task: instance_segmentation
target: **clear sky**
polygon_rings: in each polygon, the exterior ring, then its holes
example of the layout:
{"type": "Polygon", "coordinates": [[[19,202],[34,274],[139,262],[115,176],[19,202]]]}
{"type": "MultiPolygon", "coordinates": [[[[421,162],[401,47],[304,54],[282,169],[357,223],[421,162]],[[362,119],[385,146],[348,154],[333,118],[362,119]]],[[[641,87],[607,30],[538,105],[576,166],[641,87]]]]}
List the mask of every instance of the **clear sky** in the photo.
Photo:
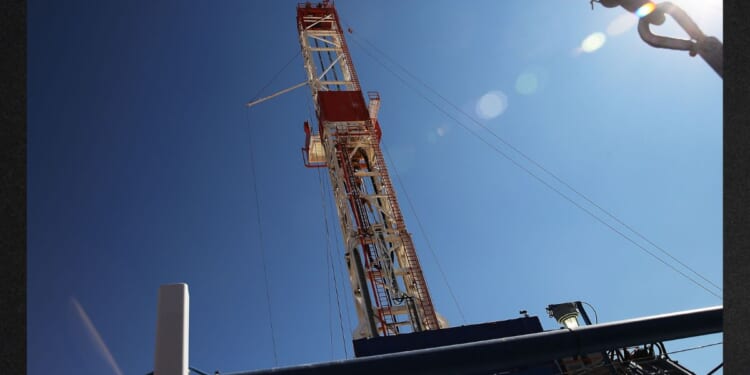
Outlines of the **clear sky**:
{"type": "MultiPolygon", "coordinates": [[[[281,71],[261,95],[267,95],[305,80],[300,56],[280,70],[299,50],[295,18],[296,1],[30,1],[28,16],[28,374],[144,374],[152,370],[158,287],[165,283],[188,282],[191,296],[190,365],[208,371],[230,372],[274,367],[271,322],[280,366],[353,357],[350,343],[354,309],[344,273],[337,220],[332,216],[330,191],[321,192],[319,172],[302,165],[303,121],[310,117],[309,91],[303,88],[247,110],[243,105],[281,71]],[[260,240],[264,243],[272,317],[268,313],[260,240]],[[327,261],[328,250],[334,255],[333,274],[327,261]]],[[[380,91],[383,143],[407,225],[413,236],[437,310],[454,325],[512,319],[523,309],[540,318],[546,330],[558,328],[543,310],[549,304],[583,299],[595,307],[602,322],[718,305],[723,302],[595,219],[499,154],[494,147],[609,225],[715,293],[716,289],[576,194],[462,114],[466,114],[652,242],[721,288],[722,283],[722,81],[705,62],[684,52],[652,49],[639,39],[632,17],[622,9],[590,8],[588,1],[342,1],[335,2],[345,26],[353,28],[348,43],[364,90],[380,91]],[[388,60],[402,65],[421,81],[415,81],[388,60]],[[422,82],[450,101],[455,108],[424,87],[422,82]],[[465,129],[475,130],[492,148],[465,129]]],[[[722,38],[722,3],[717,0],[672,0],[685,8],[707,34],[722,38]]],[[[722,345],[672,355],[694,371],[703,374],[721,362],[722,345]]],[[[720,334],[666,345],[673,351],[722,341],[720,334]]],[[[682,37],[671,21],[655,31],[682,37]]]]}

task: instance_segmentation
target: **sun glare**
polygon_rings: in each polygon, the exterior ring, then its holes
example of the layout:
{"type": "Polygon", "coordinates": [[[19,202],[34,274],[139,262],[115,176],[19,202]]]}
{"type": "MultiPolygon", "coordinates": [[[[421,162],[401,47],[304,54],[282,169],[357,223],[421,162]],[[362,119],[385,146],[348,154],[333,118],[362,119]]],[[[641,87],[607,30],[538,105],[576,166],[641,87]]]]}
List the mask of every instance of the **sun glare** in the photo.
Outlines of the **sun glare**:
{"type": "Polygon", "coordinates": [[[636,10],[635,14],[640,18],[642,18],[652,13],[655,9],[655,4],[652,2],[648,2],[636,10]]]}
{"type": "Polygon", "coordinates": [[[672,2],[683,9],[693,20],[706,35],[723,39],[723,2],[720,0],[673,0],[672,2]]]}
{"type": "Polygon", "coordinates": [[[601,48],[604,44],[606,40],[606,35],[600,32],[595,32],[584,39],[580,47],[582,51],[589,53],[593,52],[601,48]]]}

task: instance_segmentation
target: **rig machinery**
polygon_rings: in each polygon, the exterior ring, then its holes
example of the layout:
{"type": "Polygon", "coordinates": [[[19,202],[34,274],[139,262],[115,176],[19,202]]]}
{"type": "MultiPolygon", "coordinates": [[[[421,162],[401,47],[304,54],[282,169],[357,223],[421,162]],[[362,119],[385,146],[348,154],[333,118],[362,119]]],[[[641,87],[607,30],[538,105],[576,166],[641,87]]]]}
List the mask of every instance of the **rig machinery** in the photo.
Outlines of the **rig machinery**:
{"type": "MultiPolygon", "coordinates": [[[[487,340],[545,333],[538,318],[526,315],[516,319],[450,328],[434,308],[411,236],[407,230],[380,146],[381,130],[378,120],[380,98],[377,92],[368,92],[366,102],[357,76],[336,9],[328,0],[315,4],[308,2],[297,5],[297,25],[306,75],[306,84],[310,88],[318,124],[317,129],[308,122],[304,122],[305,144],[302,150],[306,167],[328,169],[345,249],[344,254],[359,321],[352,335],[355,354],[359,358],[481,342],[487,340]]],[[[661,342],[650,343],[632,353],[647,354],[634,360],[626,348],[580,353],[584,355],[550,357],[531,366],[513,366],[494,369],[525,374],[548,374],[573,371],[579,373],[661,373],[692,374],[688,370],[668,358],[661,342]],[[653,349],[654,345],[660,349],[658,355],[653,349]]],[[[590,325],[583,308],[576,308],[564,316],[577,320],[579,311],[590,325]]],[[[555,311],[572,304],[549,305],[555,311]]]]}
{"type": "MultiPolygon", "coordinates": [[[[668,357],[662,341],[721,332],[722,308],[716,307],[592,326],[580,302],[549,305],[548,311],[565,329],[544,332],[538,317],[525,315],[514,319],[449,328],[447,321],[438,314],[433,304],[411,236],[407,231],[380,145],[381,130],[378,118],[380,95],[373,91],[363,95],[336,9],[330,1],[307,2],[297,5],[297,25],[307,81],[247,104],[253,105],[306,85],[310,88],[317,124],[304,123],[305,143],[302,150],[305,167],[327,168],[343,237],[344,253],[358,321],[352,334],[355,359],[343,361],[250,372],[242,375],[289,374],[452,374],[461,373],[484,374],[694,374],[668,357]],[[587,326],[579,328],[578,315],[587,326]]],[[[173,342],[183,346],[183,355],[171,359],[157,355],[157,362],[174,362],[174,368],[186,366],[186,342],[177,334],[173,342]]],[[[158,330],[171,338],[168,327],[158,330]]]]}
{"type": "MultiPolygon", "coordinates": [[[[380,146],[381,131],[378,119],[380,95],[369,91],[366,102],[356,74],[336,9],[328,0],[315,4],[308,2],[297,5],[297,25],[307,78],[305,82],[246,104],[251,106],[306,85],[310,87],[318,127],[305,122],[304,162],[307,167],[328,169],[345,249],[344,253],[357,314],[359,320],[352,334],[355,359],[239,373],[233,375],[392,374],[519,374],[533,375],[584,374],[695,374],[669,358],[662,341],[666,341],[722,332],[723,310],[721,306],[601,324],[592,325],[580,301],[549,305],[547,312],[561,324],[561,329],[544,331],[538,318],[521,311],[522,316],[514,319],[450,328],[434,307],[411,236],[406,228],[380,146]],[[578,316],[582,317],[586,326],[579,326],[578,316]]],[[[188,335],[189,297],[186,284],[171,284],[160,287],[155,356],[155,375],[185,375],[190,372],[205,373],[188,366],[188,335]]],[[[696,43],[668,41],[667,46],[684,48],[702,55],[721,76],[719,46],[712,38],[698,38],[696,43]]],[[[626,4],[628,11],[638,1],[600,0],[607,7],[626,4]]],[[[670,4],[654,7],[668,13],[680,15],[670,4]]],[[[641,20],[641,30],[647,31],[647,21],[641,20]]],[[[723,367],[721,363],[708,374],[712,374],[723,367]]]]}
{"type": "Polygon", "coordinates": [[[401,333],[433,330],[448,326],[434,308],[412,239],[406,228],[380,146],[380,128],[377,117],[380,101],[379,95],[374,92],[368,93],[368,104],[364,99],[336,10],[332,5],[325,1],[316,5],[309,3],[299,5],[297,9],[297,23],[306,73],[318,122],[317,133],[305,122],[306,141],[303,150],[307,167],[323,167],[328,169],[345,248],[346,263],[359,321],[353,333],[354,339],[396,335],[401,333]]]}

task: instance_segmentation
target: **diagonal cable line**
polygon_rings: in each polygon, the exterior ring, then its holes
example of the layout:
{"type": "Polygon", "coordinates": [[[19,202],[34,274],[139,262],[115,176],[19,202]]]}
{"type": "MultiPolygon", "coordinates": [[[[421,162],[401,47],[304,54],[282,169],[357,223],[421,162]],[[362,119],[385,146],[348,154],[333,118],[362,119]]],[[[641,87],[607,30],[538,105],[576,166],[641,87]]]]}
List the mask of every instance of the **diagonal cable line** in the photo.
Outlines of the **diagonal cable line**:
{"type": "Polygon", "coordinates": [[[396,167],[393,159],[384,143],[381,140],[382,148],[393,166],[392,170],[393,170],[403,193],[413,214],[427,246],[432,255],[435,260],[438,269],[444,281],[462,320],[463,324],[466,324],[466,318],[451,287],[446,275],[434,250],[416,211],[409,195],[403,183],[396,167]]]}
{"type": "Polygon", "coordinates": [[[723,299],[720,295],[704,286],[704,285],[667,262],[635,241],[624,233],[602,219],[598,216],[575,201],[556,188],[501,150],[492,143],[481,136],[480,134],[468,127],[454,116],[449,113],[434,101],[423,95],[420,91],[391,69],[376,57],[358,43],[356,39],[351,39],[357,44],[372,58],[379,64],[396,77],[402,83],[419,94],[425,100],[439,111],[494,150],[500,155],[521,169],[532,177],[587,214],[648,254],[704,290],[718,298],[723,299]]]}
{"type": "Polygon", "coordinates": [[[724,343],[722,342],[718,342],[714,343],[708,344],[705,345],[687,348],[673,351],[668,353],[669,354],[674,354],[679,353],[696,350],[705,348],[720,345],[724,343]]]}
{"type": "MultiPolygon", "coordinates": [[[[341,297],[339,293],[339,284],[337,280],[336,262],[334,261],[333,250],[335,250],[337,255],[341,253],[339,246],[339,236],[332,236],[336,239],[334,242],[335,249],[331,250],[331,239],[329,221],[329,214],[328,205],[333,206],[330,210],[332,217],[335,213],[335,208],[333,204],[333,199],[327,199],[331,196],[324,192],[333,190],[329,188],[328,179],[324,178],[319,168],[316,168],[321,192],[321,201],[326,233],[327,259],[329,264],[333,279],[338,310],[339,320],[345,357],[349,359],[345,336],[344,326],[344,320],[342,316],[341,301],[341,297]]],[[[312,100],[308,95],[306,102],[309,119],[315,118],[313,109],[311,104],[312,100]]],[[[349,304],[345,303],[346,314],[349,330],[351,331],[352,327],[348,308],[349,304]]],[[[336,256],[335,258],[341,260],[342,257],[336,256]]],[[[344,280],[342,276],[342,284],[344,280]]]]}
{"type": "Polygon", "coordinates": [[[261,87],[250,101],[251,102],[259,98],[261,93],[269,87],[280,75],[296,58],[298,56],[301,54],[301,50],[298,50],[295,55],[290,58],[271,78],[263,87],[261,87]]]}
{"type": "Polygon", "coordinates": [[[272,346],[274,359],[274,365],[278,367],[278,360],[277,347],[273,322],[273,318],[270,295],[264,243],[263,238],[262,223],[260,211],[259,194],[257,184],[257,180],[255,168],[255,159],[253,154],[252,135],[252,127],[250,125],[249,109],[246,111],[247,115],[248,127],[249,131],[248,135],[250,147],[250,161],[255,201],[256,209],[256,217],[258,228],[261,260],[264,278],[267,308],[271,333],[272,346]]]}
{"type": "Polygon", "coordinates": [[[521,151],[491,129],[474,118],[426,83],[418,78],[407,69],[389,56],[366,39],[362,37],[361,39],[379,53],[413,79],[418,82],[429,91],[437,96],[457,111],[492,135],[495,138],[504,144],[526,160],[547,174],[574,193],[634,234],[700,278],[711,285],[719,291],[724,290],[719,286],[710,280],[697,271],[678,259],[669,252],[656,244],[634,228],[621,220],[613,214],[567,183],[558,176],[521,151]]]}
{"type": "Polygon", "coordinates": [[[327,262],[330,266],[329,271],[332,271],[334,284],[335,293],[338,310],[339,321],[342,343],[346,358],[348,358],[348,354],[344,330],[343,324],[344,320],[342,314],[338,284],[335,271],[333,267],[333,258],[331,248],[331,237],[329,229],[328,214],[326,208],[326,198],[322,175],[319,168],[317,170],[317,174],[321,196],[321,202],[325,228],[326,240],[326,250],[327,262]]]}
{"type": "MultiPolygon", "coordinates": [[[[342,289],[347,289],[347,278],[349,277],[344,256],[336,256],[337,261],[335,265],[337,265],[342,289]]],[[[354,302],[348,298],[346,298],[352,294],[344,293],[344,297],[341,297],[348,303],[344,303],[345,314],[347,323],[348,332],[353,332],[354,328],[351,319],[351,314],[350,307],[354,302]]],[[[345,245],[343,242],[342,236],[334,236],[335,250],[337,254],[346,254],[345,245]]],[[[334,199],[330,198],[327,203],[330,205],[329,215],[333,217],[332,222],[338,220],[337,208],[334,199]]],[[[323,179],[324,185],[329,192],[333,190],[329,179],[323,179]]]]}

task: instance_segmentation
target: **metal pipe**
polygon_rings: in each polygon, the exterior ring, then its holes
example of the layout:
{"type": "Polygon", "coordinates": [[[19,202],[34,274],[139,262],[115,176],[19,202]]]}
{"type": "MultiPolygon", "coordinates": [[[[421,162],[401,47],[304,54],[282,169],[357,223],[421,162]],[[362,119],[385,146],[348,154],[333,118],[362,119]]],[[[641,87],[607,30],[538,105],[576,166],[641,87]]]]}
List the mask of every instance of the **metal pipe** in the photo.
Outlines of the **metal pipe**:
{"type": "Polygon", "coordinates": [[[188,373],[189,355],[189,294],[188,285],[184,283],[160,285],[158,296],[154,370],[155,375],[180,375],[188,373]]]}
{"type": "Polygon", "coordinates": [[[309,83],[306,81],[293,86],[275,93],[271,95],[252,101],[246,104],[246,107],[250,107],[278,96],[296,89],[306,85],[309,83]]]}
{"type": "Polygon", "coordinates": [[[655,11],[651,14],[640,19],[638,26],[638,30],[639,34],[644,41],[651,46],[658,48],[689,51],[691,56],[700,55],[720,77],[723,77],[723,45],[717,38],[706,36],[684,10],[668,1],[656,5],[655,11]],[[656,19],[660,20],[664,18],[664,14],[669,14],[690,37],[690,40],[681,39],[661,36],[653,34],[650,29],[650,24],[657,24],[656,19]]]}
{"type": "Polygon", "coordinates": [[[592,324],[589,317],[582,304],[582,302],[578,301],[575,302],[577,308],[581,314],[582,317],[586,325],[592,325],[592,324]]]}
{"type": "Polygon", "coordinates": [[[701,56],[718,75],[723,78],[723,45],[716,37],[708,37],[697,43],[697,54],[701,56]]]}
{"type": "Polygon", "coordinates": [[[717,371],[723,367],[723,362],[721,363],[710,371],[710,372],[707,373],[707,375],[711,375],[715,373],[717,371]]]}
{"type": "Polygon", "coordinates": [[[580,355],[647,343],[671,340],[722,332],[723,306],[706,308],[569,329],[564,329],[456,345],[410,351],[339,361],[238,373],[231,375],[301,375],[325,374],[332,375],[357,374],[361,375],[404,374],[478,374],[542,363],[569,356],[580,355]]]}

